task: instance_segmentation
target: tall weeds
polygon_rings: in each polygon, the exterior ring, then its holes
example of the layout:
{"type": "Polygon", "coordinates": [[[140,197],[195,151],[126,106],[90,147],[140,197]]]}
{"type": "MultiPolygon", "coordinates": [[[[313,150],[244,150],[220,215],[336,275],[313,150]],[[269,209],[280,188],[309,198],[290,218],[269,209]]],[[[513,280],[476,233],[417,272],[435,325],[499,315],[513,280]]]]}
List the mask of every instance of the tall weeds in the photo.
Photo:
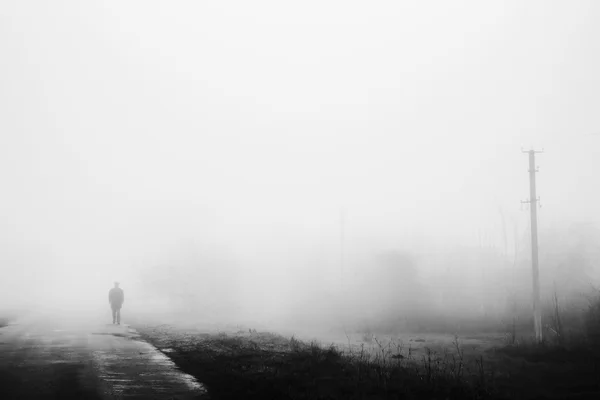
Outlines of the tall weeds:
{"type": "Polygon", "coordinates": [[[357,382],[359,387],[371,385],[370,378],[375,378],[378,385],[391,390],[400,386],[420,386],[437,393],[461,393],[462,398],[480,398],[483,393],[487,399],[493,397],[494,376],[493,369],[489,368],[483,357],[468,362],[465,357],[465,353],[458,336],[454,336],[453,347],[445,349],[440,353],[429,347],[424,348],[424,353],[417,358],[411,346],[405,347],[403,341],[391,340],[385,344],[377,337],[373,337],[374,345],[367,349],[364,343],[357,349],[349,348],[341,351],[342,356],[353,365],[357,373],[357,382]]]}

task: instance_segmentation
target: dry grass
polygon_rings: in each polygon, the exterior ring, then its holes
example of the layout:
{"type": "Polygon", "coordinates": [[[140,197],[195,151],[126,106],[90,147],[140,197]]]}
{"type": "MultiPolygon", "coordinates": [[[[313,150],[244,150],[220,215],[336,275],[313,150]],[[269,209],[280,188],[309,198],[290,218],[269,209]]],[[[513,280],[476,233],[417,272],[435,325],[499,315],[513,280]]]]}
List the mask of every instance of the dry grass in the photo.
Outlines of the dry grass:
{"type": "Polygon", "coordinates": [[[181,369],[193,375],[205,384],[213,397],[221,399],[248,398],[335,399],[387,399],[391,398],[422,399],[491,399],[502,398],[494,390],[492,377],[486,369],[482,357],[479,364],[466,356],[459,339],[455,337],[454,348],[441,352],[425,347],[420,352],[414,350],[411,343],[407,345],[399,341],[391,340],[384,343],[373,334],[373,346],[343,347],[339,345],[323,345],[317,341],[305,342],[294,337],[288,338],[272,333],[240,330],[234,333],[206,333],[185,331],[166,326],[152,327],[137,327],[143,338],[161,349],[168,349],[168,353],[181,369]]]}
{"type": "Polygon", "coordinates": [[[346,343],[327,344],[269,333],[245,330],[209,333],[177,329],[167,326],[138,328],[143,337],[161,349],[169,348],[169,356],[185,371],[193,375],[206,385],[214,398],[228,399],[243,398],[340,399],[501,399],[583,399],[600,398],[600,350],[581,346],[567,348],[548,343],[536,344],[521,337],[512,345],[503,344],[501,335],[485,335],[457,336],[426,334],[401,339],[400,337],[356,334],[346,336],[346,343]]]}

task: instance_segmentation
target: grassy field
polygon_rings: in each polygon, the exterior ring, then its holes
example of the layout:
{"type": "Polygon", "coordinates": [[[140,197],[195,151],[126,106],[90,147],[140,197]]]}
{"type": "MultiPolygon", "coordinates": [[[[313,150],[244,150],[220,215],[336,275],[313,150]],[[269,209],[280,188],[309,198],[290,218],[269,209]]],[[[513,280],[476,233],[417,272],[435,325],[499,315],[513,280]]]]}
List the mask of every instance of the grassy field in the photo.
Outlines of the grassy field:
{"type": "Polygon", "coordinates": [[[255,398],[290,399],[475,399],[484,398],[497,399],[505,397],[495,392],[485,368],[477,368],[477,361],[471,353],[481,345],[481,338],[466,339],[464,343],[454,338],[454,347],[442,351],[443,338],[407,338],[406,343],[394,337],[366,337],[362,342],[345,345],[341,343],[308,342],[271,333],[250,330],[206,332],[164,326],[136,326],[142,338],[152,343],[171,357],[182,370],[194,376],[207,387],[212,397],[220,399],[255,398]]]}
{"type": "Polygon", "coordinates": [[[212,331],[178,328],[166,325],[155,326],[137,325],[140,336],[168,354],[182,370],[194,376],[206,386],[214,399],[255,398],[294,399],[600,399],[600,355],[584,348],[567,350],[562,348],[524,343],[508,346],[502,334],[471,335],[462,337],[436,334],[397,336],[393,335],[380,336],[369,334],[330,335],[318,342],[247,329],[212,331]]]}

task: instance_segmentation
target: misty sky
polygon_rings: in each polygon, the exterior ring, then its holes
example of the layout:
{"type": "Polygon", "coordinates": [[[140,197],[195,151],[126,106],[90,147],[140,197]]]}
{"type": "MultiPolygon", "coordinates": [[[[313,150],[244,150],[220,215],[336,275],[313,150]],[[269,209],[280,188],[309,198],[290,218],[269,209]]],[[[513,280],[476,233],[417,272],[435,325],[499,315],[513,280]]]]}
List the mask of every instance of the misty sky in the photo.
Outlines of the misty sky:
{"type": "Polygon", "coordinates": [[[542,200],[540,227],[585,220],[597,222],[600,197],[595,178],[600,168],[600,4],[593,1],[399,2],[305,1],[301,2],[261,1],[41,1],[5,0],[0,3],[0,235],[5,265],[44,265],[38,270],[76,274],[97,269],[103,285],[124,269],[165,256],[162,252],[193,241],[225,248],[256,263],[265,257],[283,258],[312,249],[321,254],[338,252],[340,209],[345,209],[348,246],[394,247],[397,243],[421,243],[427,238],[435,243],[476,245],[482,231],[501,245],[499,208],[520,231],[526,230],[528,214],[518,203],[528,197],[527,159],[520,147],[546,149],[539,157],[538,192],[542,200]]]}

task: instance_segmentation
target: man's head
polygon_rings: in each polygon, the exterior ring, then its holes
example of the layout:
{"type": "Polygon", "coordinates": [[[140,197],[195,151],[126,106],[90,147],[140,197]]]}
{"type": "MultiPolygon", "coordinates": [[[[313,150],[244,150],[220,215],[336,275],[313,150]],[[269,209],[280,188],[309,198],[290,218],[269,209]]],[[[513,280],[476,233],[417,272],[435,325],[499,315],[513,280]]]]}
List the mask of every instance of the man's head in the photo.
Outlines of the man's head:
{"type": "Polygon", "coordinates": [[[114,282],[114,287],[117,288],[119,287],[119,282],[114,281],[116,282],[114,282]]]}

